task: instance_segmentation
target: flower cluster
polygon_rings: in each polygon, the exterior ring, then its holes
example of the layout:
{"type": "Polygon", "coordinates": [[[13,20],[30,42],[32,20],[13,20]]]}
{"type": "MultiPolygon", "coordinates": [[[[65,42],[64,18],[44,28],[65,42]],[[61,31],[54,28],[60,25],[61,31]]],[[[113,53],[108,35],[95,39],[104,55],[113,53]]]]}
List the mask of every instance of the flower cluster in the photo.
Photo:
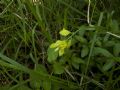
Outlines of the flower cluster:
{"type": "MultiPolygon", "coordinates": [[[[50,47],[50,48],[54,48],[56,52],[58,51],[59,52],[59,56],[61,56],[65,53],[65,49],[70,47],[71,43],[71,40],[57,40],[56,42],[51,44],[50,47]]],[[[64,36],[68,36],[71,32],[67,30],[64,28],[60,31],[60,35],[64,36]]]]}

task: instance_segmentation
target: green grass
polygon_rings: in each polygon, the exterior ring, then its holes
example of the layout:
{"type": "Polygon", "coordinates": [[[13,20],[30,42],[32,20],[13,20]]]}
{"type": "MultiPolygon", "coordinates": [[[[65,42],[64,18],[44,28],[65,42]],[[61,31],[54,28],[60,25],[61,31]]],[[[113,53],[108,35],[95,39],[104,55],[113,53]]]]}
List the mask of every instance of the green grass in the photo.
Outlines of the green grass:
{"type": "Polygon", "coordinates": [[[120,12],[119,0],[37,0],[39,1],[34,3],[30,0],[1,0],[0,3],[0,90],[20,90],[24,89],[29,90],[119,90],[120,86],[120,78],[119,74],[120,68],[120,29],[119,31],[120,20],[119,16],[120,12]],[[64,56],[58,56],[57,52],[56,52],[48,47],[52,44],[58,40],[71,40],[71,47],[65,50],[64,56]],[[63,29],[64,28],[72,32],[69,36],[63,37],[59,35],[59,31],[63,29]],[[48,60],[50,58],[51,62],[48,60]]]}

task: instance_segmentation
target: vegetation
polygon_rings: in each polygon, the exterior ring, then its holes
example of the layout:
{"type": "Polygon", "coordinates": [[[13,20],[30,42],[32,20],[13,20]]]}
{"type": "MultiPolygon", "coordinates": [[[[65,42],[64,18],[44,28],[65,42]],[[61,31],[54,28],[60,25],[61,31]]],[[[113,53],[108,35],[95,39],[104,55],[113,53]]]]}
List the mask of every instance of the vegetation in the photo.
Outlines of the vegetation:
{"type": "Polygon", "coordinates": [[[119,90],[120,88],[120,52],[120,29],[119,31],[120,20],[119,16],[120,12],[120,0],[0,0],[0,90],[119,90]]]}

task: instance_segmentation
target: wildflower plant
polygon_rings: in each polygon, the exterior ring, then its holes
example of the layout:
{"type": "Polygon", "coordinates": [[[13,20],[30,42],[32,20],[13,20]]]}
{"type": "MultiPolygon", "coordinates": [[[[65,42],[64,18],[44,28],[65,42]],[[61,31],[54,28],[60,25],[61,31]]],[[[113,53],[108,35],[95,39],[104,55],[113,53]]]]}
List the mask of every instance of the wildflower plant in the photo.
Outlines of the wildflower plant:
{"type": "MultiPolygon", "coordinates": [[[[66,51],[64,50],[69,48],[71,44],[71,40],[63,39],[65,40],[58,40],[54,43],[51,44],[48,50],[52,49],[54,53],[58,53],[59,56],[63,56],[65,52],[66,51]]],[[[67,37],[71,32],[67,30],[64,28],[59,32],[61,36],[67,37]]],[[[48,59],[50,63],[52,61],[48,59]]],[[[49,53],[48,52],[48,54],[49,54],[49,53]]],[[[49,57],[48,56],[48,58],[49,58],[49,57]]],[[[51,59],[51,58],[50,57],[50,59],[51,59]]]]}
{"type": "MultiPolygon", "coordinates": [[[[48,49],[48,62],[50,62],[50,63],[55,63],[58,57],[60,57],[63,56],[65,54],[66,49],[69,49],[71,45],[71,40],[70,39],[67,39],[68,35],[70,35],[72,33],[69,31],[67,29],[63,28],[59,33],[61,36],[65,37],[65,39],[58,40],[50,45],[48,49]]],[[[57,67],[61,65],[57,65],[57,67]]],[[[54,66],[55,66],[55,65],[54,66]]],[[[56,68],[56,67],[55,68],[56,68]]]]}
{"type": "Polygon", "coordinates": [[[74,55],[72,52],[72,50],[70,50],[71,45],[72,47],[73,39],[75,37],[72,37],[76,34],[75,32],[71,32],[68,30],[64,28],[59,32],[59,33],[62,38],[59,40],[58,40],[50,45],[47,52],[48,56],[48,59],[47,59],[49,63],[53,65],[53,72],[56,74],[62,74],[67,66],[68,66],[66,63],[66,62],[70,64],[71,63],[73,67],[76,67],[74,68],[79,69],[79,65],[80,63],[84,63],[83,60],[82,60],[74,55]]]}
{"type": "MultiPolygon", "coordinates": [[[[61,56],[65,53],[65,49],[69,48],[71,43],[71,40],[57,40],[56,42],[50,45],[50,48],[54,48],[56,53],[58,51],[59,52],[59,56],[61,56]]],[[[69,35],[71,32],[67,30],[64,28],[62,28],[64,29],[60,31],[60,35],[62,36],[66,36],[65,37],[69,35]]]]}

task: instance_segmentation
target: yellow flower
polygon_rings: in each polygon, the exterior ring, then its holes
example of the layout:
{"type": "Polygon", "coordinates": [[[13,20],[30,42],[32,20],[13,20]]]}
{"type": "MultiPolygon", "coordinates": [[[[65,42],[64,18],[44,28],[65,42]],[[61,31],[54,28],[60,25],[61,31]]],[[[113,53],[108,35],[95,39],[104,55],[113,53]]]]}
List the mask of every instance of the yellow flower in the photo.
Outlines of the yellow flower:
{"type": "Polygon", "coordinates": [[[59,32],[61,34],[59,35],[65,36],[70,35],[68,34],[72,33],[64,28],[59,32]]]}
{"type": "Polygon", "coordinates": [[[70,47],[70,41],[62,40],[57,40],[56,42],[50,45],[50,48],[55,48],[55,51],[59,51],[59,56],[62,56],[64,53],[65,49],[70,47]]]}

